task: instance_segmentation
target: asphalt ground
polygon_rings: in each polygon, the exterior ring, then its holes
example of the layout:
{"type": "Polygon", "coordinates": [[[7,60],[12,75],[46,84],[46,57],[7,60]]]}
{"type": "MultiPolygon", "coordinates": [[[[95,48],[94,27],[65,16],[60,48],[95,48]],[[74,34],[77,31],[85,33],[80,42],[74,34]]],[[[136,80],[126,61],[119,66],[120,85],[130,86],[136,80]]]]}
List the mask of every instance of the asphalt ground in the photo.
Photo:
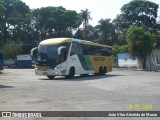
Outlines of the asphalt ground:
{"type": "MultiPolygon", "coordinates": [[[[160,72],[141,71],[129,70],[115,70],[102,76],[97,76],[91,75],[87,77],[83,77],[77,76],[73,79],[66,79],[63,77],[56,77],[55,79],[51,80],[44,76],[36,76],[33,69],[5,69],[0,75],[0,111],[160,111],[160,72]]],[[[52,119],[59,120],[77,119],[78,120],[93,120],[91,119],[100,120],[102,119],[107,120],[138,120],[136,119],[145,120],[159,120],[160,118],[156,118],[144,117],[146,118],[138,117],[137,118],[131,117],[130,118],[124,117],[118,117],[120,118],[112,117],[95,117],[93,118],[87,117],[72,118],[68,117],[64,118],[58,117],[60,118],[31,118],[34,120],[52,119]]],[[[0,118],[8,120],[10,118],[0,118]]],[[[20,119],[25,119],[23,118],[17,118],[20,119]]]]}

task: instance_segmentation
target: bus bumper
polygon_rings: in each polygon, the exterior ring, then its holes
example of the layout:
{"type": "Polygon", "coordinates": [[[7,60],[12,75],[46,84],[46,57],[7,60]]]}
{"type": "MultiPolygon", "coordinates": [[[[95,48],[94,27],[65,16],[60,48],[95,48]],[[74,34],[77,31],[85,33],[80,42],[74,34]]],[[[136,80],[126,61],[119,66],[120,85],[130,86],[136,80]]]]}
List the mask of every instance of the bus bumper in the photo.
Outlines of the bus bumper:
{"type": "Polygon", "coordinates": [[[40,70],[36,69],[35,72],[36,75],[49,76],[54,76],[58,75],[58,72],[54,70],[40,70]]]}
{"type": "Polygon", "coordinates": [[[43,70],[35,69],[35,73],[36,75],[49,76],[63,76],[67,75],[66,70],[59,70],[61,69],[55,70],[51,69],[43,70]]]}

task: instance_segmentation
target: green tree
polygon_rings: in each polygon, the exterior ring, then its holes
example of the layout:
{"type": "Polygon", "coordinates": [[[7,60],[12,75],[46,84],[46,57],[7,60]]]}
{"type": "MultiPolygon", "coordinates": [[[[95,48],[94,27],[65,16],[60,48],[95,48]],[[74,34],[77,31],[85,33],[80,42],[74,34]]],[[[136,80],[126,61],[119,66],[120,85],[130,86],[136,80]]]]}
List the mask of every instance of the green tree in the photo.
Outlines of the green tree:
{"type": "Polygon", "coordinates": [[[83,22],[84,29],[85,33],[84,31],[85,37],[86,40],[87,38],[87,25],[89,24],[89,20],[91,20],[92,19],[90,15],[91,12],[87,9],[83,10],[82,9],[80,15],[81,13],[81,18],[83,22]]]}
{"type": "Polygon", "coordinates": [[[12,59],[10,58],[15,59],[16,59],[16,55],[21,54],[23,51],[21,46],[16,44],[7,44],[3,47],[4,57],[6,59],[12,59]]]}
{"type": "Polygon", "coordinates": [[[145,30],[141,27],[136,26],[132,26],[128,28],[127,31],[126,38],[127,38],[129,50],[132,54],[133,55],[135,55],[142,59],[142,65],[145,70],[145,67],[146,59],[147,55],[148,55],[152,52],[153,48],[153,44],[154,42],[153,37],[150,32],[147,31],[146,33],[145,30]]]}
{"type": "Polygon", "coordinates": [[[106,20],[102,19],[99,21],[99,25],[97,26],[99,29],[99,43],[104,44],[111,45],[116,44],[117,40],[117,36],[115,32],[115,29],[111,21],[111,19],[104,19],[106,20]]]}
{"type": "Polygon", "coordinates": [[[127,52],[128,50],[128,45],[124,45],[120,46],[118,45],[114,45],[113,47],[112,45],[112,50],[113,56],[115,56],[119,53],[123,52],[127,52]]]}
{"type": "Polygon", "coordinates": [[[3,16],[5,8],[4,5],[4,1],[2,0],[0,0],[0,49],[2,47],[3,43],[3,33],[2,29],[3,29],[2,25],[3,23],[3,16]]]}
{"type": "Polygon", "coordinates": [[[41,33],[42,40],[43,39],[47,38],[47,36],[52,37],[71,37],[72,35],[72,30],[78,28],[81,23],[78,22],[79,18],[80,20],[80,16],[76,11],[66,10],[65,8],[61,7],[43,7],[45,8],[36,9],[32,11],[32,21],[35,29],[41,33]]]}
{"type": "Polygon", "coordinates": [[[98,34],[99,32],[97,27],[93,27],[92,25],[87,25],[86,29],[87,27],[86,31],[87,35],[87,38],[85,38],[85,29],[84,28],[78,29],[74,36],[75,37],[79,39],[86,39],[87,40],[96,42],[98,40],[99,36],[98,34]]]}
{"type": "Polygon", "coordinates": [[[128,28],[131,25],[135,25],[142,26],[146,29],[150,29],[156,25],[157,12],[158,10],[159,5],[153,2],[145,0],[132,0],[132,1],[126,4],[125,3],[121,9],[121,14],[117,16],[116,20],[115,21],[117,22],[117,26],[124,28],[128,28]]]}
{"type": "Polygon", "coordinates": [[[23,2],[19,0],[0,0],[2,1],[2,5],[4,9],[2,13],[0,14],[1,16],[0,15],[1,20],[0,29],[1,27],[1,32],[3,35],[1,40],[3,40],[3,43],[6,43],[11,40],[13,41],[12,37],[13,31],[14,28],[19,27],[22,25],[24,25],[27,21],[28,23],[28,15],[30,11],[29,7],[23,2]]]}

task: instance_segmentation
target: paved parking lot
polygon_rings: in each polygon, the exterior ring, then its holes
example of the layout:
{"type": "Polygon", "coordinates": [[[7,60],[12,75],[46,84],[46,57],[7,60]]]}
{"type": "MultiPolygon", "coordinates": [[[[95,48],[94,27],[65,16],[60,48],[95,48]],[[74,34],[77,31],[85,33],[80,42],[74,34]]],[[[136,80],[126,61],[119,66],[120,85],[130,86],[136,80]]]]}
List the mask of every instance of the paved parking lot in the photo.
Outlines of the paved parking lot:
{"type": "MultiPolygon", "coordinates": [[[[5,69],[0,75],[0,110],[3,111],[65,111],[108,111],[143,110],[142,105],[146,104],[152,106],[148,109],[155,111],[160,111],[160,72],[135,71],[127,70],[120,71],[116,70],[103,76],[95,76],[91,75],[88,77],[81,77],[77,76],[73,79],[66,79],[62,77],[58,77],[53,80],[49,80],[44,76],[36,76],[34,73],[34,69],[5,69]],[[140,108],[136,107],[137,105],[141,106],[140,108]]],[[[112,120],[116,118],[108,118],[110,120],[112,120]]],[[[145,120],[148,118],[140,118],[145,120]]],[[[134,119],[133,117],[129,119],[134,119]]]]}

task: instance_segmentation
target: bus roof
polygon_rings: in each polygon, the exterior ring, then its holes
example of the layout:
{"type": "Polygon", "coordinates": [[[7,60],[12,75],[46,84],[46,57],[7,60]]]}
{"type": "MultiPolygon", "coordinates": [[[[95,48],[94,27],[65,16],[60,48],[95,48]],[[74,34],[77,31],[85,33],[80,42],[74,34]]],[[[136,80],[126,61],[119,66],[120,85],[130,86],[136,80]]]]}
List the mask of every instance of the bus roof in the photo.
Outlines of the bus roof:
{"type": "Polygon", "coordinates": [[[42,41],[41,43],[40,41],[40,45],[49,45],[62,43],[71,42],[72,38],[50,38],[52,39],[47,39],[42,41]]]}
{"type": "Polygon", "coordinates": [[[78,43],[86,44],[90,45],[103,47],[107,47],[111,48],[111,46],[99,44],[100,43],[95,43],[90,41],[84,40],[75,39],[72,41],[80,42],[78,43]]]}
{"type": "MultiPolygon", "coordinates": [[[[40,42],[40,45],[50,45],[62,43],[71,42],[72,40],[72,38],[50,38],[52,39],[47,39],[40,42]]],[[[84,44],[93,45],[94,46],[107,47],[112,48],[110,46],[106,45],[104,45],[92,42],[86,40],[74,39],[73,40],[73,41],[78,42],[84,44]]]]}

